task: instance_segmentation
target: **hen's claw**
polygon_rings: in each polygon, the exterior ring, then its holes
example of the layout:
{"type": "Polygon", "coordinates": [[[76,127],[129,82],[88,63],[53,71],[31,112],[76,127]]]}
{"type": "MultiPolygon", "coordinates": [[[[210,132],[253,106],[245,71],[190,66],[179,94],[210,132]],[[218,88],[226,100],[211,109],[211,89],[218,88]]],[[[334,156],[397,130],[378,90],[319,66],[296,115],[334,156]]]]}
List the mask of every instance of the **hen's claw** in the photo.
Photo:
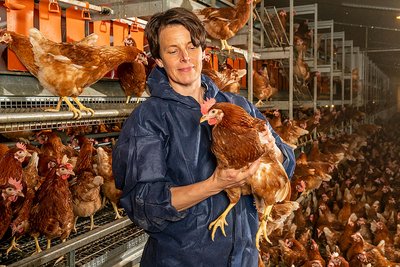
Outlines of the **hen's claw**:
{"type": "Polygon", "coordinates": [[[226,225],[228,225],[226,221],[226,216],[222,216],[222,215],[219,217],[209,225],[209,229],[210,231],[212,227],[212,230],[211,237],[214,242],[215,234],[216,230],[217,232],[218,227],[222,228],[221,229],[222,234],[226,237],[226,235],[224,227],[226,225]]]}
{"type": "Polygon", "coordinates": [[[22,252],[20,248],[19,250],[19,247],[17,246],[19,246],[16,241],[16,239],[14,236],[13,238],[9,248],[6,251],[6,255],[7,257],[9,253],[13,250],[14,250],[14,249],[19,251],[22,252]]]}
{"type": "Polygon", "coordinates": [[[230,203],[226,209],[215,221],[211,222],[209,226],[209,230],[211,230],[212,227],[212,232],[211,237],[214,242],[215,233],[218,228],[219,227],[220,227],[223,235],[226,236],[224,226],[227,225],[228,225],[226,221],[226,217],[229,212],[234,206],[237,203],[230,203]]]}

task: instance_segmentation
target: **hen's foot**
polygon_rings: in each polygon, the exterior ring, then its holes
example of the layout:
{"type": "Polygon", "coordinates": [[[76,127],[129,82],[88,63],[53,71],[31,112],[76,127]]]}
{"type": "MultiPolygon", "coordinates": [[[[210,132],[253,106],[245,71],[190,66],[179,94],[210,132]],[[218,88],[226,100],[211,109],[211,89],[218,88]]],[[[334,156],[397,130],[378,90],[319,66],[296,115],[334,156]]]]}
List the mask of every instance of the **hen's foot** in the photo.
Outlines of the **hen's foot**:
{"type": "Polygon", "coordinates": [[[122,209],[118,209],[117,205],[115,203],[111,202],[112,205],[115,213],[116,213],[115,219],[119,219],[124,217],[119,214],[121,213],[125,210],[122,209]]]}
{"type": "Polygon", "coordinates": [[[214,221],[209,225],[209,229],[210,231],[212,227],[212,232],[211,237],[214,242],[215,234],[215,233],[219,226],[220,227],[223,235],[226,236],[225,230],[223,226],[228,225],[226,221],[226,217],[229,212],[234,206],[237,203],[230,203],[224,212],[214,221]]]}
{"type": "Polygon", "coordinates": [[[85,107],[83,104],[81,104],[77,97],[72,97],[72,98],[78,106],[80,110],[80,111],[76,110],[78,111],[80,116],[76,119],[79,119],[81,116],[81,111],[85,111],[86,112],[91,114],[91,116],[94,116],[94,110],[90,108],[85,107]]]}
{"type": "Polygon", "coordinates": [[[39,244],[38,237],[34,236],[36,237],[34,237],[35,241],[36,250],[32,255],[38,254],[38,253],[42,252],[42,250],[39,244]]]}
{"type": "Polygon", "coordinates": [[[214,242],[215,234],[216,230],[217,232],[218,227],[220,227],[223,235],[226,236],[225,230],[224,227],[226,225],[228,225],[226,221],[226,216],[222,216],[222,215],[219,217],[209,225],[209,229],[210,231],[212,227],[212,230],[211,237],[214,242]]]}
{"type": "Polygon", "coordinates": [[[233,51],[233,47],[228,44],[226,40],[221,40],[221,50],[228,50],[228,52],[229,54],[232,49],[233,51]]]}
{"type": "Polygon", "coordinates": [[[261,217],[261,221],[256,235],[256,246],[258,250],[260,250],[259,245],[261,235],[263,235],[265,239],[268,243],[272,244],[272,243],[268,237],[267,228],[267,222],[270,218],[270,214],[272,210],[273,206],[274,205],[270,205],[266,206],[263,212],[261,217]]]}
{"type": "Polygon", "coordinates": [[[255,105],[256,107],[260,107],[264,105],[263,104],[262,100],[259,100],[255,105]]]}
{"type": "Polygon", "coordinates": [[[18,246],[20,246],[16,243],[16,239],[14,236],[13,238],[9,248],[6,251],[6,255],[7,257],[9,253],[13,250],[17,250],[21,252],[22,252],[21,249],[20,250],[18,246]]]}

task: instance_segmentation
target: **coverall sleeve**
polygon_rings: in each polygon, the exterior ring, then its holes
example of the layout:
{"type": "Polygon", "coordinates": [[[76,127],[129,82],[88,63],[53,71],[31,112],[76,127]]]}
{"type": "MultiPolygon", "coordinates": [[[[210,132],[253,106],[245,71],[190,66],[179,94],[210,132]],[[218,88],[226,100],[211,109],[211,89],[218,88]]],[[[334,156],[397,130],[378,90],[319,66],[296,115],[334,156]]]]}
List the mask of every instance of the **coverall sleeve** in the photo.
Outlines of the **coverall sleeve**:
{"type": "Polygon", "coordinates": [[[144,229],[150,231],[155,232],[162,231],[171,222],[179,220],[185,217],[188,211],[178,212],[171,204],[171,196],[170,187],[173,185],[170,178],[166,176],[167,170],[165,158],[167,153],[166,148],[165,141],[160,134],[153,133],[135,123],[132,127],[136,127],[136,130],[122,133],[113,151],[113,171],[117,188],[123,191],[120,201],[121,205],[126,211],[131,220],[144,229]]]}

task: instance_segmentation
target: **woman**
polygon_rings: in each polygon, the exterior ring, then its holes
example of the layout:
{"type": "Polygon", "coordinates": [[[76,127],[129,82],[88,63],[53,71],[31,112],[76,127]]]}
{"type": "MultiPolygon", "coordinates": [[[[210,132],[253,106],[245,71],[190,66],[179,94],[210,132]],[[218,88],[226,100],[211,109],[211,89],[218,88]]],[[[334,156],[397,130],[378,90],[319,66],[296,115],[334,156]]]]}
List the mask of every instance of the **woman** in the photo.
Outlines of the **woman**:
{"type": "MultiPolygon", "coordinates": [[[[147,25],[145,31],[152,55],[156,59],[157,66],[149,76],[148,81],[151,97],[134,110],[125,123],[113,153],[113,170],[118,188],[123,190],[121,202],[129,217],[150,235],[142,256],[141,266],[257,266],[258,254],[254,241],[258,223],[257,213],[251,196],[243,196],[227,217],[226,237],[217,234],[213,242],[207,226],[222,213],[229,203],[224,189],[243,185],[246,179],[256,171],[259,165],[258,160],[248,168],[241,170],[228,169],[224,170],[217,167],[215,158],[211,151],[211,126],[200,124],[200,104],[207,98],[215,98],[219,102],[231,102],[243,107],[252,115],[264,119],[260,112],[242,96],[220,92],[210,78],[201,74],[205,46],[206,32],[198,18],[191,12],[182,8],[174,8],[153,16],[147,25]]],[[[290,176],[294,167],[294,152],[275,135],[276,140],[284,166],[290,176]]]]}

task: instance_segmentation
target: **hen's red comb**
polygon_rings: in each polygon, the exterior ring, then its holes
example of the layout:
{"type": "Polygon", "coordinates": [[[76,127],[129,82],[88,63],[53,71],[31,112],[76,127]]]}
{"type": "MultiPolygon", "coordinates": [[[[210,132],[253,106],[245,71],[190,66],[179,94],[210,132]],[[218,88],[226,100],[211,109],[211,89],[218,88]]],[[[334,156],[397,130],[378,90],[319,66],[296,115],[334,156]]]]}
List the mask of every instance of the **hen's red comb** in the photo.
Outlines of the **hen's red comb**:
{"type": "Polygon", "coordinates": [[[203,104],[200,104],[201,108],[201,112],[203,115],[207,114],[210,109],[216,102],[215,98],[207,98],[204,102],[203,104]]]}
{"type": "Polygon", "coordinates": [[[65,166],[68,170],[73,170],[73,165],[69,163],[66,163],[65,166]]]}
{"type": "Polygon", "coordinates": [[[10,177],[8,180],[8,182],[9,184],[14,186],[17,191],[22,191],[23,187],[22,183],[16,179],[10,177]]]}
{"type": "Polygon", "coordinates": [[[16,147],[22,150],[26,151],[26,145],[22,143],[18,142],[17,144],[16,142],[16,147]]]}

